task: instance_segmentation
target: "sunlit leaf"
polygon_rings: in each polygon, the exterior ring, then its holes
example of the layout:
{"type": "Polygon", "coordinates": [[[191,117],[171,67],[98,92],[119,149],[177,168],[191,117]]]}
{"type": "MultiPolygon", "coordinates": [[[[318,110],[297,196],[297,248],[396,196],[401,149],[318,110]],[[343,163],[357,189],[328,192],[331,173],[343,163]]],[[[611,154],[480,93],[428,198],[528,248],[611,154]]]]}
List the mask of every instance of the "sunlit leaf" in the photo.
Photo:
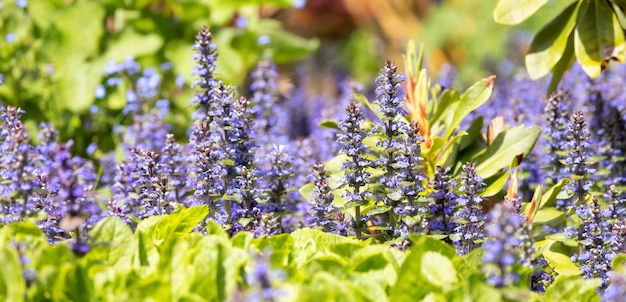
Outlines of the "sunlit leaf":
{"type": "Polygon", "coordinates": [[[502,24],[514,25],[522,22],[532,15],[549,1],[547,0],[500,0],[497,4],[493,12],[493,16],[495,21],[502,24]]]}
{"type": "Polygon", "coordinates": [[[576,24],[577,9],[580,2],[572,4],[540,30],[533,39],[529,50],[525,58],[526,67],[531,78],[536,79],[544,76],[549,73],[562,57],[566,49],[569,37],[576,24]]]}

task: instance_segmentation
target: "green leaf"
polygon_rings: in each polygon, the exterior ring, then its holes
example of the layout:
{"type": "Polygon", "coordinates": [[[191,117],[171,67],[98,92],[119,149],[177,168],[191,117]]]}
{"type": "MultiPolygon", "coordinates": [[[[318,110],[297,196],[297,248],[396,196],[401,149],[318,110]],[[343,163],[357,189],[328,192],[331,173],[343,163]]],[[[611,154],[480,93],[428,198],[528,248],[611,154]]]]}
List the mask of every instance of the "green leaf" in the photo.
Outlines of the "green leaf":
{"type": "Polygon", "coordinates": [[[578,22],[575,33],[574,43],[576,56],[586,74],[593,78],[597,77],[605,66],[605,62],[613,52],[615,40],[613,21],[614,16],[610,8],[604,1],[584,1],[581,5],[578,15],[578,22]]]}
{"type": "Polygon", "coordinates": [[[197,206],[189,208],[177,207],[171,214],[160,217],[154,226],[154,230],[152,233],[152,237],[157,245],[158,245],[177,234],[184,234],[188,233],[206,217],[208,213],[208,206],[197,206]]]}
{"type": "Polygon", "coordinates": [[[484,181],[488,184],[484,191],[480,193],[480,196],[483,196],[488,197],[493,196],[499,193],[506,184],[510,174],[509,171],[511,170],[504,171],[500,176],[496,177],[493,182],[489,182],[486,180],[484,181]]]}
{"type": "Polygon", "coordinates": [[[567,46],[568,39],[575,26],[578,6],[580,2],[576,2],[567,7],[564,11],[551,21],[539,31],[533,40],[525,58],[526,69],[532,79],[537,79],[544,76],[549,73],[562,57],[567,46]]]}
{"type": "Polygon", "coordinates": [[[558,85],[564,74],[573,64],[575,60],[574,45],[574,39],[575,33],[573,32],[569,35],[564,52],[561,58],[557,63],[552,69],[552,76],[549,85],[547,93],[548,97],[558,89],[558,85]]]}
{"type": "Polygon", "coordinates": [[[545,301],[578,301],[582,302],[591,301],[600,301],[600,297],[596,290],[601,285],[601,279],[597,278],[589,279],[585,279],[575,276],[562,276],[557,278],[554,282],[548,289],[545,296],[545,301]]]}
{"type": "Polygon", "coordinates": [[[550,225],[554,226],[558,224],[563,221],[565,217],[565,213],[556,209],[557,208],[550,207],[538,210],[533,220],[533,224],[542,225],[550,225]]]}
{"type": "Polygon", "coordinates": [[[465,117],[474,110],[489,100],[493,91],[493,83],[496,77],[491,77],[481,80],[474,84],[469,88],[460,96],[460,100],[451,121],[447,126],[446,130],[443,137],[447,141],[457,129],[457,128],[465,117]]]}
{"type": "Polygon", "coordinates": [[[319,126],[324,128],[335,129],[340,130],[337,122],[332,120],[325,120],[323,121],[322,121],[318,124],[319,126]]]}
{"type": "Polygon", "coordinates": [[[455,286],[460,280],[457,272],[452,262],[458,256],[453,248],[446,244],[440,241],[425,235],[412,234],[408,237],[413,243],[413,247],[401,266],[398,278],[399,280],[391,290],[390,301],[415,301],[423,298],[431,292],[445,292],[455,286]]]}
{"type": "Polygon", "coordinates": [[[582,273],[577,265],[573,263],[570,257],[566,254],[567,250],[563,244],[554,241],[550,241],[542,250],[542,254],[546,259],[550,265],[555,271],[561,275],[566,276],[577,276],[582,273]]]}
{"type": "Polygon", "coordinates": [[[444,91],[437,103],[434,114],[430,118],[429,120],[432,126],[434,127],[441,123],[445,123],[451,121],[456,107],[457,107],[460,100],[459,92],[453,89],[449,89],[444,91]]]}
{"type": "Polygon", "coordinates": [[[379,244],[374,246],[368,246],[362,249],[358,250],[354,256],[349,260],[349,268],[353,271],[360,272],[364,272],[376,270],[381,270],[385,268],[389,264],[388,259],[385,255],[388,248],[379,244]]]}
{"type": "Polygon", "coordinates": [[[504,168],[509,167],[513,158],[519,154],[523,154],[524,158],[528,155],[534,146],[541,132],[541,128],[537,126],[527,128],[522,125],[502,132],[501,132],[483,154],[478,161],[477,172],[482,178],[487,178],[494,175],[504,168]]]}
{"type": "Polygon", "coordinates": [[[26,291],[26,285],[23,278],[21,266],[18,253],[15,249],[10,247],[7,245],[0,245],[0,269],[0,301],[23,301],[26,291]]]}
{"type": "Polygon", "coordinates": [[[500,0],[497,4],[493,12],[493,17],[496,22],[501,24],[512,25],[518,24],[522,22],[532,15],[549,1],[547,0],[500,0]]]}
{"type": "Polygon", "coordinates": [[[548,207],[551,207],[555,205],[557,198],[557,197],[562,190],[562,189],[567,183],[567,179],[561,179],[561,180],[551,187],[546,192],[542,194],[542,197],[538,207],[541,209],[548,207]]]}
{"type": "Polygon", "coordinates": [[[95,259],[102,261],[109,265],[118,265],[122,268],[127,268],[130,266],[133,254],[128,252],[132,250],[135,238],[131,229],[123,221],[116,217],[107,217],[97,223],[95,227],[89,233],[89,243],[92,249],[86,256],[90,258],[95,257],[95,259]]]}

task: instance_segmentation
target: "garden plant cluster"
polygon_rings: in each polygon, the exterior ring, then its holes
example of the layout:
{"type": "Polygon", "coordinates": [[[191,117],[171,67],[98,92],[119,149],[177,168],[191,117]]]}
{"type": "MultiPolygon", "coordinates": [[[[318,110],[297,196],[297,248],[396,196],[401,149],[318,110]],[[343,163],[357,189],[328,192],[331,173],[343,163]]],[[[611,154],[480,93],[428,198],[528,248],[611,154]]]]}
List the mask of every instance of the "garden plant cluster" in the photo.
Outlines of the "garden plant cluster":
{"type": "MultiPolygon", "coordinates": [[[[0,299],[7,301],[485,301],[624,301],[626,297],[626,186],[626,66],[607,69],[595,79],[589,79],[579,65],[564,74],[558,90],[545,97],[549,83],[513,77],[508,80],[483,78],[462,92],[441,85],[454,79],[433,80],[422,66],[422,50],[409,43],[402,74],[391,60],[383,63],[371,91],[350,78],[342,82],[337,98],[315,112],[305,112],[298,86],[288,100],[278,93],[278,73],[270,55],[263,58],[250,76],[249,94],[243,95],[219,78],[218,47],[209,28],[203,26],[196,35],[191,125],[184,132],[174,129],[167,92],[185,86],[184,80],[165,76],[171,65],[144,68],[132,58],[107,64],[94,96],[102,102],[121,94],[124,98],[123,117],[113,130],[121,149],[106,152],[91,144],[87,152],[98,161],[77,156],[73,141],[61,141],[52,124],[40,123],[38,136],[31,135],[21,119],[29,113],[11,104],[0,108],[0,299]]],[[[99,126],[108,116],[105,108],[93,105],[89,122],[99,126]]]]}

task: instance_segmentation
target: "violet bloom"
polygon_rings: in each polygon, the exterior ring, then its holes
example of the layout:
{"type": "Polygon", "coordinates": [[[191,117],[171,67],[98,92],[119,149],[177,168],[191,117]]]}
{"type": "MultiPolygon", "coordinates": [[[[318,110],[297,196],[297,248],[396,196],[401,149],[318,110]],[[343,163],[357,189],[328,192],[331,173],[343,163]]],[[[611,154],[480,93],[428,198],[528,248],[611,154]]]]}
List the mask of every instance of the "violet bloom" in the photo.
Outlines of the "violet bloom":
{"type": "Polygon", "coordinates": [[[199,78],[192,84],[192,88],[197,87],[196,92],[190,103],[198,107],[192,117],[199,122],[206,121],[210,122],[208,114],[217,101],[213,97],[213,91],[218,85],[218,81],[213,77],[216,67],[215,63],[217,59],[217,47],[213,42],[213,37],[208,27],[202,27],[196,37],[196,41],[192,48],[197,52],[194,56],[195,65],[192,73],[199,78]]]}
{"type": "Polygon", "coordinates": [[[266,59],[258,63],[257,68],[251,75],[252,79],[252,84],[250,85],[251,101],[253,107],[256,120],[254,129],[258,136],[256,140],[260,147],[259,154],[262,157],[270,151],[272,144],[283,144],[287,142],[285,118],[287,116],[285,107],[277,102],[277,85],[276,80],[278,76],[275,66],[270,60],[266,59]]]}
{"type": "MultiPolygon", "coordinates": [[[[435,170],[434,178],[431,180],[433,189],[429,197],[433,200],[429,204],[430,209],[428,219],[428,224],[429,232],[433,234],[440,234],[449,235],[453,233],[456,228],[456,224],[453,219],[453,215],[456,208],[456,200],[458,196],[454,191],[456,183],[451,177],[450,172],[450,168],[443,167],[438,165],[435,170]]],[[[448,237],[446,241],[451,242],[448,237]]]]}
{"type": "Polygon", "coordinates": [[[482,209],[482,201],[485,199],[478,195],[486,185],[483,181],[481,177],[477,175],[474,163],[468,162],[462,166],[463,171],[461,175],[461,184],[459,190],[459,196],[457,199],[457,208],[454,216],[454,220],[456,224],[455,244],[459,254],[464,255],[470,252],[479,245],[479,243],[484,237],[483,226],[485,218],[482,209]]]}
{"type": "Polygon", "coordinates": [[[601,301],[606,302],[618,302],[626,300],[626,275],[611,271],[609,274],[609,278],[610,282],[606,290],[601,297],[601,301]]]}
{"type": "Polygon", "coordinates": [[[167,179],[168,184],[170,188],[170,195],[168,199],[178,203],[183,202],[183,197],[188,189],[187,185],[188,169],[186,158],[184,151],[181,145],[175,142],[174,136],[171,134],[167,134],[165,144],[161,149],[158,161],[158,169],[167,179]]]}
{"type": "Polygon", "coordinates": [[[566,203],[556,205],[565,208],[569,208],[576,204],[576,205],[584,203],[584,199],[591,187],[592,183],[589,179],[591,174],[595,173],[595,169],[591,168],[589,164],[589,160],[592,155],[590,151],[591,146],[590,139],[590,134],[588,129],[582,112],[576,111],[571,117],[568,127],[566,140],[564,146],[568,152],[564,160],[565,168],[565,172],[573,178],[565,189],[575,194],[573,198],[568,201],[563,199],[566,203]]]}
{"type": "Polygon", "coordinates": [[[483,269],[487,276],[487,280],[493,285],[497,287],[504,287],[518,283],[519,279],[519,275],[514,270],[513,266],[521,261],[520,252],[521,241],[519,238],[517,232],[522,226],[522,217],[516,213],[514,208],[508,203],[497,203],[489,214],[489,223],[486,229],[487,237],[482,246],[484,252],[482,257],[483,265],[483,269]]]}
{"type": "Polygon", "coordinates": [[[579,255],[573,255],[572,260],[580,264],[580,269],[583,273],[583,278],[602,278],[602,283],[598,289],[601,294],[608,285],[608,272],[612,270],[611,262],[617,253],[612,250],[610,242],[612,237],[612,227],[610,223],[610,212],[600,208],[597,198],[594,197],[590,205],[580,204],[576,207],[576,213],[582,221],[582,224],[577,231],[581,251],[579,255]]]}
{"type": "Polygon", "coordinates": [[[551,181],[552,185],[556,184],[561,178],[567,177],[567,174],[563,175],[565,166],[563,165],[564,155],[562,152],[567,136],[567,128],[569,112],[567,105],[568,96],[564,93],[559,91],[552,94],[548,99],[545,109],[545,113],[547,125],[544,129],[544,136],[549,138],[546,152],[548,153],[548,166],[550,170],[547,172],[547,176],[551,181]]]}
{"type": "Polygon", "coordinates": [[[20,120],[20,116],[25,112],[19,108],[12,106],[5,108],[0,106],[0,179],[3,180],[0,184],[0,198],[3,202],[0,205],[0,222],[5,224],[21,220],[33,214],[33,204],[36,200],[36,195],[34,191],[39,188],[39,184],[37,174],[41,173],[39,166],[41,165],[41,157],[35,148],[29,144],[30,136],[20,120]]]}
{"type": "Polygon", "coordinates": [[[311,216],[310,227],[318,227],[327,232],[333,232],[333,225],[332,218],[336,212],[333,202],[334,197],[329,184],[327,172],[323,164],[319,163],[313,166],[314,172],[310,175],[314,185],[314,189],[312,194],[311,209],[311,216]]]}
{"type": "Polygon", "coordinates": [[[364,221],[360,213],[360,207],[367,204],[367,198],[373,194],[364,188],[370,181],[371,174],[365,170],[371,166],[372,161],[366,158],[369,149],[363,142],[367,135],[361,127],[364,120],[363,114],[359,108],[357,103],[353,102],[346,107],[346,117],[340,121],[339,126],[342,132],[338,137],[338,141],[341,146],[340,152],[348,156],[348,159],[343,162],[341,168],[344,172],[344,176],[342,182],[350,188],[341,196],[345,199],[346,208],[355,207],[354,230],[356,234],[357,238],[361,239],[361,233],[364,221]]]}
{"type": "Polygon", "coordinates": [[[402,170],[408,166],[403,156],[403,151],[405,143],[402,134],[406,124],[401,118],[408,113],[404,105],[404,91],[402,83],[405,80],[404,75],[397,74],[397,67],[388,60],[376,80],[376,99],[375,103],[380,106],[378,112],[381,116],[381,120],[375,124],[372,130],[372,134],[381,136],[381,140],[376,145],[383,149],[384,154],[376,160],[375,165],[382,170],[382,174],[378,176],[378,182],[381,184],[384,191],[383,202],[392,209],[389,213],[389,220],[392,230],[396,227],[398,220],[393,211],[400,204],[401,200],[393,196],[401,191],[402,174],[402,170]]]}

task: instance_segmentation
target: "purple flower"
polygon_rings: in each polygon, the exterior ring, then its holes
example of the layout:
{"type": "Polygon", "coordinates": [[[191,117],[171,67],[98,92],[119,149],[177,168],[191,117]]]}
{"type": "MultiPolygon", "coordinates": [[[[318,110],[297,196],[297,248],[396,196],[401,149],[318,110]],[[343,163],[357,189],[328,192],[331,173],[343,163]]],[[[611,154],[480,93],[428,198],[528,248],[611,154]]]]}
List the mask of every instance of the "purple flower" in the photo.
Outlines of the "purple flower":
{"type": "Polygon", "coordinates": [[[565,168],[565,172],[573,178],[565,189],[575,194],[573,200],[565,200],[566,204],[556,204],[564,208],[572,207],[574,203],[579,204],[583,203],[586,195],[589,191],[593,181],[589,179],[591,174],[595,173],[595,170],[589,166],[589,160],[591,157],[590,147],[591,149],[590,134],[588,129],[582,112],[578,111],[572,115],[568,124],[566,140],[563,147],[568,151],[564,160],[565,168]]]}
{"type": "Polygon", "coordinates": [[[497,287],[504,287],[515,284],[519,281],[519,275],[513,270],[513,266],[521,261],[520,251],[520,247],[522,243],[518,235],[518,231],[522,226],[523,221],[521,216],[516,213],[514,208],[508,203],[505,202],[496,204],[489,214],[489,225],[486,227],[487,237],[482,246],[484,253],[482,259],[483,263],[483,269],[487,276],[487,280],[493,285],[497,287]]]}
{"type": "Polygon", "coordinates": [[[310,227],[319,227],[326,232],[334,232],[334,224],[331,217],[335,216],[337,211],[333,205],[333,201],[334,197],[328,181],[328,176],[324,166],[321,162],[313,166],[314,172],[310,175],[314,185],[314,189],[312,194],[311,211],[311,216],[310,227]]]}
{"type": "Polygon", "coordinates": [[[373,194],[363,188],[370,183],[371,174],[365,170],[370,167],[372,162],[366,157],[369,149],[363,142],[367,135],[361,126],[364,120],[363,115],[357,104],[353,102],[346,107],[346,117],[340,121],[339,126],[342,132],[338,137],[338,141],[341,146],[340,152],[347,155],[348,159],[343,162],[341,168],[345,174],[341,181],[350,188],[343,195],[347,208],[355,207],[356,213],[354,220],[354,228],[357,238],[361,239],[362,225],[362,218],[360,215],[360,206],[367,205],[367,198],[373,194]]]}
{"type": "Polygon", "coordinates": [[[210,30],[206,27],[202,27],[196,37],[196,42],[192,48],[196,51],[194,58],[196,63],[192,73],[199,78],[192,84],[192,88],[197,86],[195,95],[190,101],[190,103],[197,106],[197,110],[194,114],[194,119],[201,122],[207,119],[212,107],[216,105],[216,101],[213,96],[213,90],[219,85],[214,76],[216,67],[215,63],[217,58],[217,47],[213,42],[213,38],[210,30]]]}
{"type": "Polygon", "coordinates": [[[485,235],[482,228],[485,218],[482,209],[482,204],[483,198],[478,195],[486,185],[483,181],[481,177],[477,175],[474,163],[468,162],[462,166],[463,171],[461,175],[461,184],[459,190],[459,195],[457,199],[457,208],[454,215],[454,221],[457,225],[455,230],[456,232],[454,241],[457,246],[457,252],[462,255],[469,253],[477,246],[477,242],[483,239],[485,235]]]}
{"type": "Polygon", "coordinates": [[[450,168],[445,168],[438,165],[435,170],[435,174],[432,180],[432,191],[429,197],[433,200],[429,204],[430,209],[428,219],[428,228],[431,233],[442,233],[449,236],[455,229],[456,225],[453,219],[453,215],[456,207],[457,194],[453,191],[456,186],[456,182],[450,178],[450,168]]]}

